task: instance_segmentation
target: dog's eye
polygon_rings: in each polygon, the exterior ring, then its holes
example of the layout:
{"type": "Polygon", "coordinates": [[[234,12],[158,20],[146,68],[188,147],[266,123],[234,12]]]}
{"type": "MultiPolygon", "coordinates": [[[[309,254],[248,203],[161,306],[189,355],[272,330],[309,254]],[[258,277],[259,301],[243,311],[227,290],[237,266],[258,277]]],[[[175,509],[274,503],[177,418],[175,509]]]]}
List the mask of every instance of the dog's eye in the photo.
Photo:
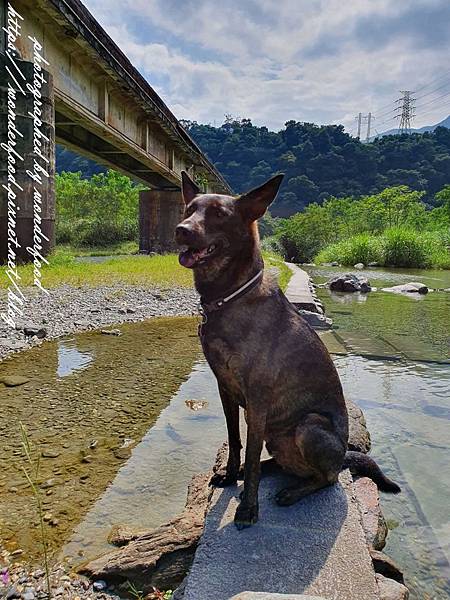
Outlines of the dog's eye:
{"type": "Polygon", "coordinates": [[[185,216],[188,217],[192,215],[196,210],[197,206],[195,205],[189,205],[185,210],[185,216]]]}

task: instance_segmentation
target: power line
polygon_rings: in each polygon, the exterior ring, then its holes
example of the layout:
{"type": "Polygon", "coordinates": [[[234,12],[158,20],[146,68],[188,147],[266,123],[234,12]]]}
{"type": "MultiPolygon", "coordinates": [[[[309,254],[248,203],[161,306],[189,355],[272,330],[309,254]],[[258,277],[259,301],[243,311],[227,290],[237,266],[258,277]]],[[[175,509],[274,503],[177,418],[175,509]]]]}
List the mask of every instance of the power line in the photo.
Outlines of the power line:
{"type": "Polygon", "coordinates": [[[450,95],[450,91],[442,95],[432,99],[418,106],[419,109],[423,107],[438,101],[450,95]]]}
{"type": "Polygon", "coordinates": [[[444,78],[449,74],[450,74],[450,70],[448,70],[446,71],[438,77],[434,79],[420,87],[415,90],[415,93],[419,92],[429,86],[434,84],[444,78]]]}
{"type": "Polygon", "coordinates": [[[416,100],[419,100],[436,92],[450,84],[450,80],[449,78],[446,82],[437,88],[423,95],[416,98],[416,100]]]}
{"type": "Polygon", "coordinates": [[[421,113],[421,117],[422,117],[429,114],[434,112],[434,111],[439,109],[441,108],[448,107],[450,113],[450,101],[448,100],[445,101],[445,102],[437,106],[434,106],[428,110],[423,113],[421,113]]]}

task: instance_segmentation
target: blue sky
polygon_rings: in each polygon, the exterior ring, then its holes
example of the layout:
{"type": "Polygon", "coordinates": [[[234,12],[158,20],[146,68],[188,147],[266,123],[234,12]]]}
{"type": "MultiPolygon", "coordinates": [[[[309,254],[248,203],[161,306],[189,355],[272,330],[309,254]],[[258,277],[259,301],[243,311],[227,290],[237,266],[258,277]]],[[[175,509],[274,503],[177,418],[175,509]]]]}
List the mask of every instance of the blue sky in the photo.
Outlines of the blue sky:
{"type": "Polygon", "coordinates": [[[87,7],[178,117],[220,125],[225,114],[250,118],[256,124],[279,130],[288,119],[321,123],[343,123],[349,132],[354,130],[356,113],[375,113],[374,127],[382,131],[396,126],[391,109],[401,90],[418,90],[417,115],[414,126],[436,123],[450,114],[450,95],[441,100],[437,99],[450,90],[450,1],[443,0],[290,0],[83,0],[87,7]],[[419,90],[424,85],[440,77],[436,84],[419,90]],[[438,92],[419,98],[441,86],[438,92]]]}

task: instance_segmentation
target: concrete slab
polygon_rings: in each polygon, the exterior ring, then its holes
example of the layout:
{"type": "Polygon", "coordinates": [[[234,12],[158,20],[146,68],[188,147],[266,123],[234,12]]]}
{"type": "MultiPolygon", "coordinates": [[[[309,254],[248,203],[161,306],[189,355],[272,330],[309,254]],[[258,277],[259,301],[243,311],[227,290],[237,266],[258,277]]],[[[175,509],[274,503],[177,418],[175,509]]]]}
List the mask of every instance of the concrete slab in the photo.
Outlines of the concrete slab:
{"type": "Polygon", "coordinates": [[[361,331],[347,331],[339,329],[335,334],[338,340],[354,353],[364,357],[372,359],[391,360],[399,360],[404,358],[403,354],[383,339],[379,338],[373,337],[361,331]]]}
{"type": "Polygon", "coordinates": [[[242,485],[215,491],[206,520],[205,530],[186,583],[183,600],[227,600],[246,591],[263,592],[276,599],[275,594],[307,594],[330,600],[379,600],[375,577],[362,528],[350,473],[346,471],[341,474],[340,483],[318,492],[289,507],[278,507],[272,497],[281,488],[289,484],[289,477],[279,475],[263,478],[260,487],[260,521],[252,527],[239,532],[234,525],[233,519],[242,485]]]}
{"type": "Polygon", "coordinates": [[[446,364],[450,363],[448,348],[438,348],[430,341],[421,340],[416,336],[412,339],[410,335],[402,334],[388,333],[383,336],[383,339],[400,353],[404,354],[409,359],[414,361],[429,362],[434,362],[446,364]],[[445,355],[447,353],[447,359],[445,355]]]}
{"type": "Polygon", "coordinates": [[[330,354],[341,355],[347,355],[348,351],[339,339],[338,339],[333,331],[319,331],[318,334],[321,339],[324,343],[330,353],[330,354]]]}
{"type": "Polygon", "coordinates": [[[310,282],[309,276],[306,272],[296,265],[292,263],[286,262],[285,264],[289,267],[292,272],[292,276],[288,284],[285,294],[289,301],[297,307],[295,308],[317,312],[317,304],[309,286],[310,282]]]}

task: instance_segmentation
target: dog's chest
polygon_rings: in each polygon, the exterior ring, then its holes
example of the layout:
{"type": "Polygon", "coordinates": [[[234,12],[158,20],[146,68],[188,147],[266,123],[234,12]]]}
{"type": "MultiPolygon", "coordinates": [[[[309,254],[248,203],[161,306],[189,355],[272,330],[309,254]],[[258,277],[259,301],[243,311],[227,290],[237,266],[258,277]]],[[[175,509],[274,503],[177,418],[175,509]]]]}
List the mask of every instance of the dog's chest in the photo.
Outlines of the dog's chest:
{"type": "Polygon", "coordinates": [[[241,394],[245,394],[245,381],[244,377],[245,369],[243,363],[243,358],[241,354],[237,352],[235,348],[224,339],[219,336],[209,336],[205,335],[201,340],[204,353],[209,364],[220,384],[225,385],[228,389],[233,390],[241,394]]]}

